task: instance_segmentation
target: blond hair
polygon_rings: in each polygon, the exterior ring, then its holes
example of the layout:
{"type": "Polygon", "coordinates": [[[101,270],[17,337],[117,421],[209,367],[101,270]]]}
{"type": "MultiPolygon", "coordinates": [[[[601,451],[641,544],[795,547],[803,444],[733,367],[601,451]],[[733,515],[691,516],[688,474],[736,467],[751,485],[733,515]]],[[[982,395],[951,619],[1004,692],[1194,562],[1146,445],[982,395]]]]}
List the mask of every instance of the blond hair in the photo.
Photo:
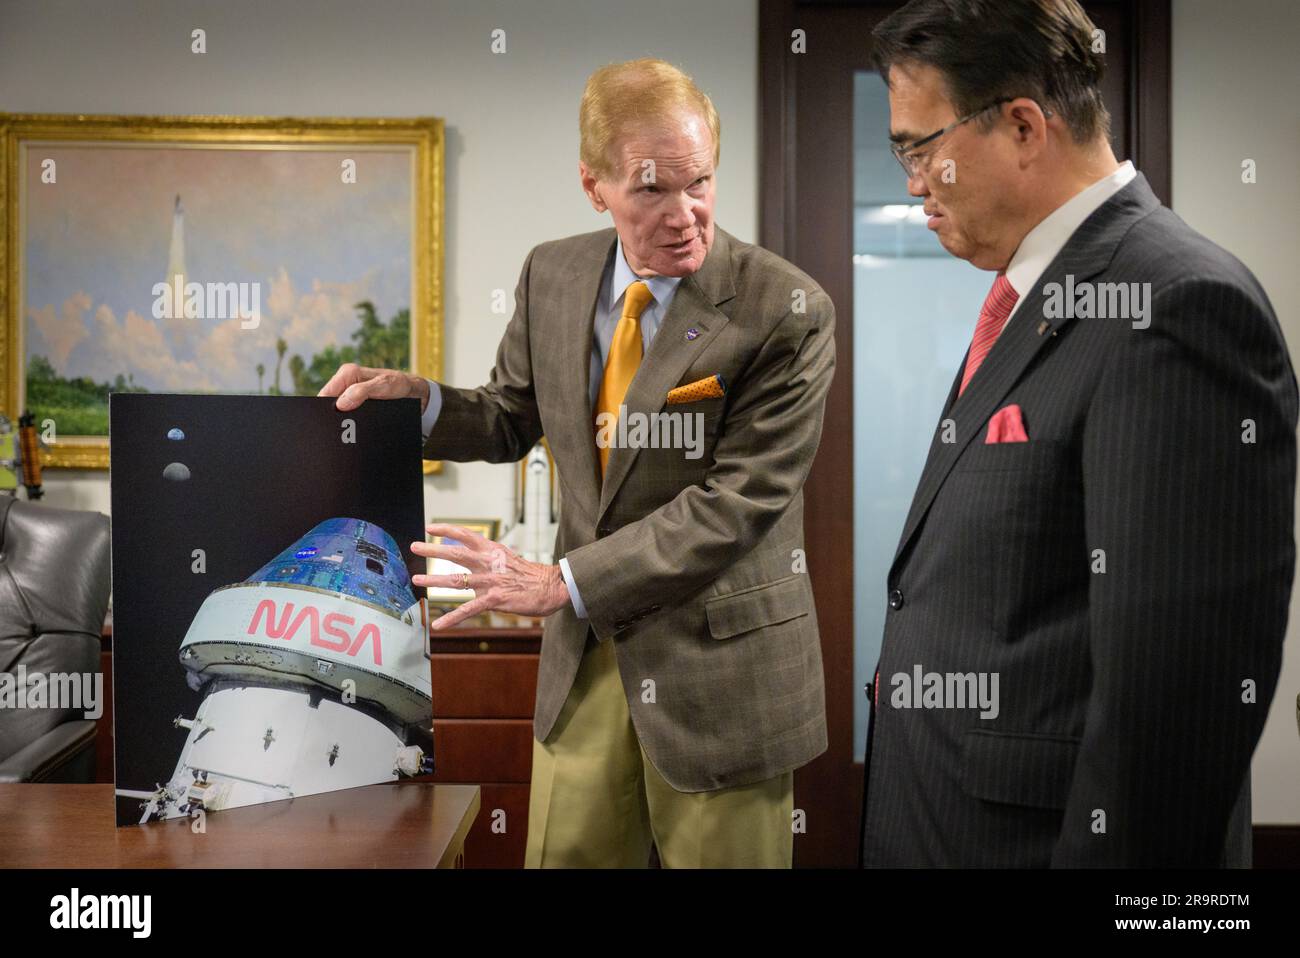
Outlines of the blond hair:
{"type": "Polygon", "coordinates": [[[609,178],[615,171],[614,147],[633,124],[663,121],[675,111],[683,109],[697,114],[703,119],[711,133],[713,142],[713,161],[716,169],[720,156],[720,119],[709,97],[701,91],[687,74],[663,60],[651,57],[607,65],[597,70],[588,78],[581,101],[579,118],[580,136],[580,159],[599,178],[609,178]]]}

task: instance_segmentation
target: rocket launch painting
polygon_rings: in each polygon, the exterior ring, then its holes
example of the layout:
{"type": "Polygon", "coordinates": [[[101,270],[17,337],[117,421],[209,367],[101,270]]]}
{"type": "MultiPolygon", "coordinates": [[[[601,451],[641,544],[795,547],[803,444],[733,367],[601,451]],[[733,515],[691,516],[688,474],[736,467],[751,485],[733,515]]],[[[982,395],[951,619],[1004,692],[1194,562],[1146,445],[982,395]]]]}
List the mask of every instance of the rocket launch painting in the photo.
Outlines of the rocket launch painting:
{"type": "Polygon", "coordinates": [[[109,392],[314,396],[341,363],[405,369],[436,379],[442,368],[443,125],[436,117],[390,119],[82,116],[12,114],[7,117],[12,137],[0,145],[13,169],[15,203],[0,212],[0,222],[13,215],[9,256],[20,277],[0,325],[12,324],[17,360],[0,380],[0,412],[12,418],[29,411],[41,429],[49,467],[107,468],[109,392]]]}
{"type": "Polygon", "coordinates": [[[410,583],[425,561],[409,553],[410,542],[423,539],[419,412],[417,400],[374,401],[344,415],[328,399],[123,393],[111,396],[116,800],[118,826],[203,815],[229,808],[426,774],[434,768],[427,602],[410,583]]]}
{"type": "MultiPolygon", "coordinates": [[[[108,391],[259,393],[313,396],[345,350],[372,347],[354,336],[366,322],[401,325],[404,346],[410,340],[411,240],[409,157],[397,151],[368,154],[357,184],[341,183],[339,155],[328,151],[293,152],[58,146],[39,155],[56,165],[57,182],[43,185],[36,153],[29,154],[25,260],[27,401],[38,420],[51,416],[62,434],[106,435],[108,391]],[[198,296],[176,298],[170,290],[188,288],[198,296]],[[249,322],[255,291],[257,323],[249,322]],[[224,295],[232,287],[244,297],[224,295]]],[[[402,368],[412,364],[408,347],[378,365],[402,368]]]]}

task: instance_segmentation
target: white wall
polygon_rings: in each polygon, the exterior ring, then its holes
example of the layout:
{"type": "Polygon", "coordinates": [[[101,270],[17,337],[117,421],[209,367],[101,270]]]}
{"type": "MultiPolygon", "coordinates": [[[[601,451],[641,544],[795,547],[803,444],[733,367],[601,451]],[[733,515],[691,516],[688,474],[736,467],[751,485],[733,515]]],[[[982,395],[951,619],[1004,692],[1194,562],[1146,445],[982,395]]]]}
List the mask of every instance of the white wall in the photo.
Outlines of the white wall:
{"type": "MultiPolygon", "coordinates": [[[[1290,0],[1235,0],[1231,3],[1173,0],[1172,73],[1173,207],[1187,222],[1241,259],[1261,281],[1281,322],[1295,364],[1300,364],[1300,272],[1295,264],[1300,248],[1298,158],[1300,154],[1300,112],[1294,96],[1300,88],[1300,63],[1293,48],[1300,33],[1300,5],[1290,0]],[[1257,162],[1258,183],[1249,186],[1241,183],[1241,164],[1247,157],[1257,162]]],[[[1254,820],[1263,823],[1300,823],[1300,738],[1297,734],[1296,697],[1300,684],[1300,592],[1293,595],[1281,680],[1253,766],[1254,820]]]]}
{"type": "MultiPolygon", "coordinates": [[[[577,182],[577,112],[584,80],[598,65],[641,56],[659,56],[684,68],[713,100],[722,118],[722,159],[718,181],[717,222],[742,240],[757,240],[757,6],[755,0],[658,0],[651,9],[638,0],[469,0],[283,2],[164,0],[160,2],[0,2],[0,112],[334,116],[441,116],[447,125],[445,382],[472,387],[485,381],[508,318],[489,311],[493,289],[512,295],[524,257],[539,242],[611,225],[590,208],[577,182]],[[198,26],[207,31],[207,54],[190,54],[190,31],[198,26]],[[498,27],[506,31],[507,53],[496,56],[489,51],[489,33],[498,27]]],[[[514,466],[446,463],[443,473],[426,481],[426,516],[509,517],[513,494],[514,466]]],[[[109,512],[108,473],[57,470],[45,474],[48,504],[109,512]]]]}

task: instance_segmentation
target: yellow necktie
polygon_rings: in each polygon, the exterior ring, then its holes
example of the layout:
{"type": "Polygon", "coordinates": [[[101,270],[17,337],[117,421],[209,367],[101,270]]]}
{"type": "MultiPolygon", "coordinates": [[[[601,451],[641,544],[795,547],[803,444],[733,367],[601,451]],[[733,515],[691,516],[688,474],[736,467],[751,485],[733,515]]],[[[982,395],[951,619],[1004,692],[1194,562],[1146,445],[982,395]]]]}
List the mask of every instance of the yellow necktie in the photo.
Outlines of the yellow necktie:
{"type": "MultiPolygon", "coordinates": [[[[623,311],[611,341],[597,398],[595,415],[605,412],[611,414],[616,421],[627,390],[634,377],[642,357],[642,337],[638,318],[653,297],[646,283],[637,281],[627,287],[623,311]]],[[[597,445],[602,479],[605,473],[610,452],[610,445],[597,445]]]]}

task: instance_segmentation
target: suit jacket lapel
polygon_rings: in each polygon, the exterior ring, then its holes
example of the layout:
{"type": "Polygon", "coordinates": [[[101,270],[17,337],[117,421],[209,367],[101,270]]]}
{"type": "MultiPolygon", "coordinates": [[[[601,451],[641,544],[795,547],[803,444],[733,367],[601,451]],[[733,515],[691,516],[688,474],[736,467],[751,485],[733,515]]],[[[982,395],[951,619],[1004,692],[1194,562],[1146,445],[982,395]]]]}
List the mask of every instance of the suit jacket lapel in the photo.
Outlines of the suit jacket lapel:
{"type": "MultiPolygon", "coordinates": [[[[666,404],[666,396],[698,355],[706,348],[730,318],[716,307],[734,297],[735,291],[731,262],[731,237],[716,226],[714,241],[699,271],[681,280],[668,311],[638,368],[624,400],[628,415],[639,413],[647,417],[662,410],[666,404]],[[688,341],[685,333],[694,327],[701,335],[688,341]]],[[[640,449],[615,446],[611,451],[600,497],[598,517],[603,516],[629,472],[640,449]]],[[[594,430],[588,444],[594,449],[594,430]]]]}
{"type": "Polygon", "coordinates": [[[950,393],[950,400],[935,435],[893,560],[895,567],[959,457],[975,436],[981,433],[991,415],[1051,338],[1071,321],[1068,317],[1044,320],[1045,287],[1052,283],[1066,284],[1067,274],[1077,283],[1090,279],[1108,266],[1117,245],[1135,220],[1160,204],[1140,173],[1136,178],[1102,205],[1079,227],[1022,302],[965,390],[955,401],[957,383],[950,393]],[[943,420],[952,420],[952,430],[945,430],[943,420]],[[949,432],[954,440],[949,442],[942,441],[949,432]]]}
{"type": "Polygon", "coordinates": [[[593,517],[600,495],[599,469],[594,442],[594,423],[589,395],[591,358],[595,315],[601,284],[616,249],[616,232],[612,228],[591,234],[588,242],[575,255],[559,298],[558,314],[560,318],[558,349],[550,353],[555,359],[555,367],[546,371],[558,384],[560,395],[558,423],[552,423],[548,440],[555,453],[557,467],[566,474],[569,488],[577,495],[581,509],[593,517]]]}
{"type": "Polygon", "coordinates": [[[969,357],[969,345],[968,349],[957,369],[956,373],[947,398],[944,404],[941,420],[946,419],[957,398],[961,380],[963,376],[966,362],[969,357]]]}

